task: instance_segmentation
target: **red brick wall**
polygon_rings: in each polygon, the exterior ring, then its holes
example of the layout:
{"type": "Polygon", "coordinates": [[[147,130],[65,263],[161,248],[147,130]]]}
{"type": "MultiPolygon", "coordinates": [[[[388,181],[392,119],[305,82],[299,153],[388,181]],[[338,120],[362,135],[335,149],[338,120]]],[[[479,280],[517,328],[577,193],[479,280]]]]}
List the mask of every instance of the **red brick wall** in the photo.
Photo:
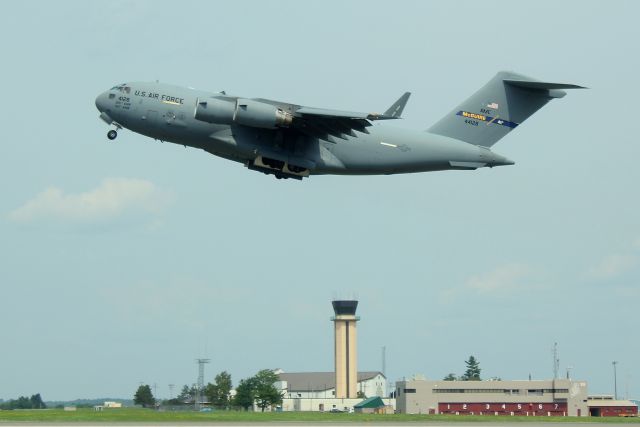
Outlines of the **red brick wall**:
{"type": "Polygon", "coordinates": [[[600,405],[598,406],[590,406],[590,414],[596,415],[594,410],[599,411],[599,416],[604,417],[614,417],[628,415],[638,415],[638,408],[635,406],[623,406],[625,407],[617,406],[612,406],[600,405]]]}

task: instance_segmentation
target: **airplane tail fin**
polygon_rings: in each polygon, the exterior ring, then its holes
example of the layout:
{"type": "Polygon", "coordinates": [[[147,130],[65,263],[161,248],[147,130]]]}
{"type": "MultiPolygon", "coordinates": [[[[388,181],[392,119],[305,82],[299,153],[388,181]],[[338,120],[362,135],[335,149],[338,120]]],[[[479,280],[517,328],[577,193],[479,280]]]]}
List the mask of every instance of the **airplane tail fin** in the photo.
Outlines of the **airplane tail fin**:
{"type": "Polygon", "coordinates": [[[583,87],[571,84],[542,82],[516,73],[503,71],[498,73],[483,87],[439,121],[429,128],[428,132],[453,138],[484,147],[490,147],[542,107],[552,99],[565,97],[566,93],[561,89],[574,89],[583,87]]]}

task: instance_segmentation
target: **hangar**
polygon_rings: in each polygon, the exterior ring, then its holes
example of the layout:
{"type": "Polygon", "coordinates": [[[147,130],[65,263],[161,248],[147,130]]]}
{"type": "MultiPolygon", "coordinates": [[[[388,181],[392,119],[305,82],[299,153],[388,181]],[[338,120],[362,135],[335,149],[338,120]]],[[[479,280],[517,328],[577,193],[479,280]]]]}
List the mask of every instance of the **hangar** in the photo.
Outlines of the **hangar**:
{"type": "Polygon", "coordinates": [[[276,370],[279,380],[274,384],[283,394],[282,411],[352,411],[355,405],[363,401],[364,397],[380,397],[384,401],[384,405],[393,408],[396,400],[383,397],[387,386],[387,379],[380,371],[357,372],[357,397],[352,398],[336,396],[336,377],[335,372],[300,372],[286,373],[281,370],[276,370]]]}
{"type": "MultiPolygon", "coordinates": [[[[334,372],[300,372],[286,373],[280,369],[275,372],[278,376],[279,382],[275,384],[277,388],[285,392],[284,396],[290,398],[326,398],[341,397],[336,395],[336,377],[334,372]]],[[[381,372],[375,371],[357,372],[357,385],[356,389],[359,396],[365,396],[370,397],[377,396],[384,397],[384,392],[387,386],[387,379],[381,372]]]]}
{"type": "Polygon", "coordinates": [[[638,406],[630,400],[620,400],[614,399],[614,396],[610,395],[595,395],[589,396],[588,401],[589,415],[596,417],[630,417],[638,415],[638,406]]]}

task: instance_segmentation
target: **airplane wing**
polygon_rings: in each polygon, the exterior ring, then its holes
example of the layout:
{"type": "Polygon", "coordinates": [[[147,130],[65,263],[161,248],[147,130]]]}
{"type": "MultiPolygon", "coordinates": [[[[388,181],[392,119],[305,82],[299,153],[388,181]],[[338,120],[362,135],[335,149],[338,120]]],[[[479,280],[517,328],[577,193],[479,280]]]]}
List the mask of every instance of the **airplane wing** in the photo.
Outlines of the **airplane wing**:
{"type": "Polygon", "coordinates": [[[298,130],[308,135],[336,143],[336,138],[347,140],[347,135],[356,136],[355,131],[369,133],[366,128],[372,125],[371,121],[399,119],[404,108],[409,98],[410,92],[405,92],[384,114],[376,113],[364,113],[325,109],[309,107],[301,107],[294,112],[294,116],[293,127],[298,130]]]}
{"type": "Polygon", "coordinates": [[[335,143],[337,142],[336,138],[347,140],[347,135],[355,137],[354,131],[369,133],[366,128],[372,125],[370,121],[374,119],[378,115],[372,114],[322,109],[307,107],[303,107],[295,111],[294,115],[293,128],[305,134],[335,143]]]}

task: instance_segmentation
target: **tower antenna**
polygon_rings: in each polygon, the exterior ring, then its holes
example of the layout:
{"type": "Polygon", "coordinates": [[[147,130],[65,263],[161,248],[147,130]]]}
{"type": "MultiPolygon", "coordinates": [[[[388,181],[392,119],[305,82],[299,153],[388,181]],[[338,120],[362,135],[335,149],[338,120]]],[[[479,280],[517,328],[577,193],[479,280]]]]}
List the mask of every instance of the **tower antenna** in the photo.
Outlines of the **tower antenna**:
{"type": "Polygon", "coordinates": [[[195,359],[198,364],[198,374],[196,394],[195,401],[195,407],[196,411],[200,411],[203,398],[202,394],[204,389],[204,365],[210,362],[210,359],[195,359]]]}

